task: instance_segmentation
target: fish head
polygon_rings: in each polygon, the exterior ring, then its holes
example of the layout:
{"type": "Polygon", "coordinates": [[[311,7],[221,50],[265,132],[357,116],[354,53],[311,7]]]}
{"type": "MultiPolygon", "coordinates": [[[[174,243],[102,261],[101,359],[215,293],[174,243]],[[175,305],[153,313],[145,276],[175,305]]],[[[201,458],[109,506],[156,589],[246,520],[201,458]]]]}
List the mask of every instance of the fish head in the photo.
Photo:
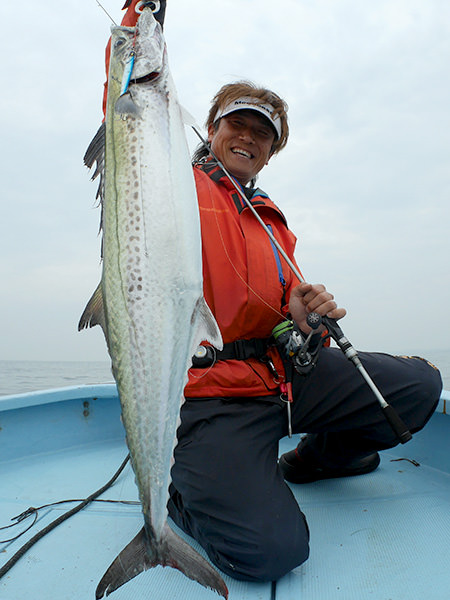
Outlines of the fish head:
{"type": "Polygon", "coordinates": [[[140,116],[140,109],[132,92],[133,89],[165,81],[166,77],[161,76],[168,73],[166,54],[166,47],[161,25],[155,18],[150,8],[144,8],[135,27],[116,26],[111,28],[111,55],[109,79],[108,98],[114,106],[114,111],[123,116],[140,116]]]}
{"type": "Polygon", "coordinates": [[[161,26],[153,15],[151,9],[145,8],[139,18],[136,27],[115,26],[111,28],[111,70],[110,75],[115,78],[117,82],[122,82],[124,73],[130,68],[129,78],[130,84],[143,83],[155,79],[163,72],[166,62],[166,48],[161,26]]]}
{"type": "Polygon", "coordinates": [[[166,63],[166,47],[161,25],[155,18],[150,8],[144,8],[137,22],[135,53],[135,60],[131,79],[132,83],[143,83],[154,80],[163,73],[166,63]]]}

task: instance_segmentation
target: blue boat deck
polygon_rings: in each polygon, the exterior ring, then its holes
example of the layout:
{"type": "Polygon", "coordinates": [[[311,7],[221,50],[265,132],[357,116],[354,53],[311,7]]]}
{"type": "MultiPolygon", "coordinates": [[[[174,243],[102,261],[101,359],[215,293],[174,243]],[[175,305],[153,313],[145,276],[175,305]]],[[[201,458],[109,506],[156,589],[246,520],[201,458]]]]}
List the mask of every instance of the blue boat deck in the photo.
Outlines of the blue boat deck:
{"type": "MultiPolygon", "coordinates": [[[[435,414],[427,428],[406,445],[383,453],[380,469],[369,475],[291,487],[308,519],[311,532],[311,555],[308,561],[275,584],[254,584],[236,581],[225,576],[230,600],[400,600],[408,599],[447,600],[450,596],[450,487],[449,416],[441,412],[435,414]],[[420,463],[417,467],[410,460],[420,463]]],[[[0,398],[0,526],[9,525],[11,518],[30,507],[66,499],[84,499],[101,486],[111,477],[127,454],[115,385],[101,385],[0,398]]],[[[142,515],[138,504],[94,502],[47,535],[28,551],[0,582],[0,599],[5,600],[94,599],[97,584],[110,562],[142,527],[142,515]]],[[[114,600],[134,600],[148,598],[159,600],[209,600],[218,597],[171,568],[158,567],[140,575],[111,595],[114,600]]],[[[37,524],[19,540],[0,544],[0,566],[4,564],[28,538],[71,507],[73,503],[41,509],[37,524]]],[[[114,485],[101,498],[123,501],[137,501],[137,491],[129,464],[114,485]]],[[[0,531],[0,540],[4,540],[28,525],[28,520],[16,527],[0,531]]],[[[280,452],[291,449],[297,440],[283,439],[280,444],[280,452]]],[[[450,395],[441,401],[440,409],[445,412],[450,395]]]]}

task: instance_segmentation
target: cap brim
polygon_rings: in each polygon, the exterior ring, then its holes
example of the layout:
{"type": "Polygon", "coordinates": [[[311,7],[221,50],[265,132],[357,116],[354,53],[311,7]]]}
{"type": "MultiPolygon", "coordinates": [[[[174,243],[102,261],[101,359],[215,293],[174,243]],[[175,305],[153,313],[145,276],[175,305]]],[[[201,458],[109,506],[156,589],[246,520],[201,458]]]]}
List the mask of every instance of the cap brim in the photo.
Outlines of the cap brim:
{"type": "Polygon", "coordinates": [[[258,113],[264,116],[269,124],[273,127],[277,139],[279,139],[281,135],[281,120],[278,114],[273,117],[274,109],[270,104],[257,104],[253,102],[248,102],[247,99],[238,99],[226,106],[221,110],[219,109],[214,119],[214,122],[223,117],[240,110],[250,110],[258,113]]]}

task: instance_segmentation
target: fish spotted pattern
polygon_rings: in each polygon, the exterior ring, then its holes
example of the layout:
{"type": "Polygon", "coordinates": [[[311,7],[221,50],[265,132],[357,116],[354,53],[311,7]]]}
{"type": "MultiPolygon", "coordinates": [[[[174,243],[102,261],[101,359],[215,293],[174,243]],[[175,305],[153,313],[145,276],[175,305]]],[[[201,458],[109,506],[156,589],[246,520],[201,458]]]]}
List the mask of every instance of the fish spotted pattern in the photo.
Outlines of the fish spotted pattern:
{"type": "Polygon", "coordinates": [[[113,27],[106,119],[87,151],[84,162],[91,168],[96,161],[95,176],[100,175],[99,193],[102,203],[102,279],[81,317],[78,329],[99,324],[103,327],[121,402],[123,420],[144,517],[144,527],[113,562],[98,585],[96,597],[101,599],[144,570],[159,564],[175,567],[191,578],[227,597],[227,587],[215,569],[170,529],[166,522],[169,479],[179,413],[191,358],[199,343],[206,340],[218,348],[222,347],[220,331],[203,297],[201,245],[200,227],[195,186],[177,95],[168,69],[166,48],[160,24],[156,21],[150,8],[144,8],[135,28],[113,27]],[[128,72],[131,54],[133,58],[131,78],[128,72]]]}

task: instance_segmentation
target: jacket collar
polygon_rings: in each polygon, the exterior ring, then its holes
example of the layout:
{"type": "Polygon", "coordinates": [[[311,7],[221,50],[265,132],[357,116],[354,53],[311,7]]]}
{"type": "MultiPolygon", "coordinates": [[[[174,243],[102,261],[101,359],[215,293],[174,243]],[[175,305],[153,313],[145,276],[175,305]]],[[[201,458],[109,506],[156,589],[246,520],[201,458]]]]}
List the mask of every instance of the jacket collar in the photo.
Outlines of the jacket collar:
{"type": "MultiPolygon", "coordinates": [[[[223,186],[231,192],[234,192],[233,197],[234,201],[239,213],[246,208],[248,208],[245,202],[236,191],[235,187],[224,172],[219,166],[215,160],[210,158],[198,163],[194,166],[201,170],[211,178],[214,182],[223,186]]],[[[253,206],[267,206],[275,209],[280,215],[286,224],[286,219],[278,207],[274,204],[266,193],[259,188],[251,188],[242,186],[235,178],[235,182],[250,201],[253,206]]]]}
{"type": "MultiPolygon", "coordinates": [[[[219,166],[215,160],[208,158],[207,160],[196,164],[195,167],[207,174],[214,182],[224,186],[228,191],[236,192],[236,189],[232,183],[225,174],[223,170],[219,166]]],[[[233,179],[253,205],[272,205],[276,208],[278,212],[281,212],[273,203],[265,192],[259,188],[252,188],[241,185],[237,179],[233,179]]],[[[244,200],[237,194],[243,210],[246,206],[244,200]]]]}

